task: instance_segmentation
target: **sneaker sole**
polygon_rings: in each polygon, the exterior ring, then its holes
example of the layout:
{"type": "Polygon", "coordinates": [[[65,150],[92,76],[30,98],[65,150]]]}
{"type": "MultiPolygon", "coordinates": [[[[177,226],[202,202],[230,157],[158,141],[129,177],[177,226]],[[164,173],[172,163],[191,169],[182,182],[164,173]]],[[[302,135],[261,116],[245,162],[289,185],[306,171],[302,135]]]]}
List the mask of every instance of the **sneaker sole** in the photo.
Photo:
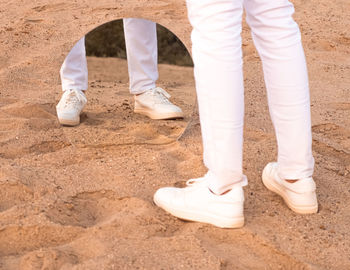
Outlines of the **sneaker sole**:
{"type": "Polygon", "coordinates": [[[270,178],[266,172],[266,167],[263,171],[262,177],[262,181],[266,188],[275,193],[276,193],[281,196],[289,208],[293,211],[300,214],[310,214],[317,213],[318,209],[318,205],[304,206],[297,206],[293,204],[290,200],[285,194],[285,193],[278,185],[274,184],[274,180],[270,178]]]}
{"type": "Polygon", "coordinates": [[[66,126],[76,126],[80,124],[80,119],[77,120],[65,119],[60,118],[58,119],[60,124],[66,126]]]}
{"type": "Polygon", "coordinates": [[[208,213],[198,212],[192,212],[187,210],[179,209],[174,209],[173,207],[169,207],[165,205],[160,205],[162,204],[158,203],[156,199],[154,199],[155,204],[167,212],[178,218],[185,220],[198,222],[211,224],[217,227],[224,228],[240,228],[244,226],[244,217],[230,218],[220,216],[216,215],[209,215],[208,213]]]}
{"type": "Polygon", "coordinates": [[[145,115],[152,119],[157,120],[166,120],[175,119],[184,118],[184,116],[182,112],[175,112],[163,114],[154,113],[148,110],[142,109],[134,109],[134,113],[137,113],[145,115]]]}

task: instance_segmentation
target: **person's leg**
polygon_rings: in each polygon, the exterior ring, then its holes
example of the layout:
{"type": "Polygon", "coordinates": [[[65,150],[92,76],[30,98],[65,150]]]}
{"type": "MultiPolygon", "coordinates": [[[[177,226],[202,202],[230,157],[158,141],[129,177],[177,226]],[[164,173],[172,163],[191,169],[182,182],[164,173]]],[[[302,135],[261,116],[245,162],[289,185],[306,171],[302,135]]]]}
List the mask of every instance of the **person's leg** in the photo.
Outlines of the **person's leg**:
{"type": "Polygon", "coordinates": [[[59,121],[62,125],[74,126],[80,124],[80,114],[85,105],[87,100],[83,91],[88,89],[88,73],[85,49],[85,37],[84,37],[78,41],[67,56],[60,70],[63,94],[56,108],[59,121]]]}
{"type": "Polygon", "coordinates": [[[158,56],[156,23],[144,19],[128,18],[123,20],[127,55],[129,78],[129,85],[131,94],[134,94],[135,104],[134,112],[143,114],[153,119],[168,119],[183,118],[183,111],[177,106],[173,104],[169,101],[170,95],[163,89],[155,85],[158,78],[158,56]]]}
{"type": "Polygon", "coordinates": [[[223,0],[219,1],[204,1],[188,0],[188,7],[189,17],[194,29],[192,34],[194,69],[203,139],[204,157],[205,164],[211,176],[210,187],[212,191],[218,194],[224,192],[234,184],[241,181],[244,177],[242,173],[242,153],[244,106],[244,94],[242,68],[241,33],[242,1],[223,0]]]}
{"type": "Polygon", "coordinates": [[[294,21],[292,17],[294,10],[293,6],[288,0],[278,0],[274,1],[264,0],[246,0],[245,5],[247,16],[247,21],[251,28],[254,42],[262,60],[265,80],[271,117],[275,128],[278,145],[278,155],[279,175],[285,179],[298,179],[312,176],[314,164],[311,147],[312,143],[311,133],[310,104],[307,69],[298,26],[294,21]]]}
{"type": "Polygon", "coordinates": [[[312,154],[312,144],[309,91],[307,69],[298,26],[291,17],[294,11],[293,5],[288,0],[278,0],[274,1],[264,0],[245,0],[244,4],[247,15],[247,21],[251,28],[254,42],[262,60],[265,80],[268,96],[268,100],[271,117],[275,128],[278,146],[278,157],[277,164],[269,164],[264,171],[263,181],[267,187],[283,196],[289,206],[295,211],[302,213],[309,213],[317,211],[317,200],[314,192],[315,186],[311,177],[313,173],[314,161],[312,154]],[[278,181],[270,183],[278,184],[281,189],[269,185],[270,180],[278,181]],[[280,180],[300,180],[299,183],[288,182],[280,180]],[[294,189],[298,189],[295,194],[287,194],[294,189]]]}
{"type": "Polygon", "coordinates": [[[74,89],[79,90],[87,90],[88,86],[88,71],[86,58],[85,43],[85,36],[79,40],[68,54],[64,62],[61,67],[60,71],[62,86],[62,91],[74,89]]]}
{"type": "Polygon", "coordinates": [[[227,219],[231,220],[230,228],[243,226],[243,194],[242,187],[248,182],[242,172],[242,153],[244,106],[244,95],[242,69],[241,32],[242,0],[187,0],[189,18],[193,28],[192,36],[194,68],[202,132],[205,164],[208,169],[208,173],[203,179],[192,181],[196,184],[184,189],[168,188],[158,190],[154,199],[157,205],[176,216],[187,219],[210,223],[220,227],[225,227],[227,219]],[[207,218],[205,214],[216,218],[214,219],[207,218]]]}
{"type": "Polygon", "coordinates": [[[158,78],[158,56],[156,23],[145,19],[127,18],[123,19],[125,40],[129,75],[129,82],[130,92],[133,94],[140,94],[148,90],[156,87],[156,82],[158,78]]]}

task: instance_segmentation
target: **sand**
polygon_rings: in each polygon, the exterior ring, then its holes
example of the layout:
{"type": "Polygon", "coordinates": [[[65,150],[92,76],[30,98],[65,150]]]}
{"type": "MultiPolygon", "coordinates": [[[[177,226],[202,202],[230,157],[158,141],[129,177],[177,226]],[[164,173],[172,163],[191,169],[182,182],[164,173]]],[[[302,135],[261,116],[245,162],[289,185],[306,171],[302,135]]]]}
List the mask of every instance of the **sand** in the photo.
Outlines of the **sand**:
{"type": "Polygon", "coordinates": [[[203,224],[182,221],[167,214],[152,203],[152,196],[157,188],[168,185],[182,186],[187,179],[203,175],[206,170],[202,163],[202,151],[199,122],[195,104],[195,93],[192,68],[160,65],[160,79],[158,84],[168,90],[174,102],[183,108],[186,116],[184,120],[168,121],[153,121],[141,115],[134,114],[132,97],[128,92],[128,80],[125,60],[89,58],[89,102],[82,117],[81,125],[73,128],[61,127],[56,119],[55,106],[61,95],[58,73],[59,67],[67,51],[82,34],[103,22],[131,14],[152,18],[170,28],[189,46],[189,26],[186,20],[184,2],[180,1],[99,1],[83,1],[76,3],[33,1],[0,1],[0,269],[350,269],[350,91],[350,19],[347,15],[350,5],[347,0],[326,0],[294,1],[296,11],[295,18],[300,25],[309,69],[312,113],[313,147],[316,164],[314,178],[316,182],[320,209],[317,214],[302,216],[291,212],[278,196],[266,190],[261,181],[261,173],[265,164],[276,157],[276,143],[269,115],[260,61],[251,41],[248,28],[244,25],[243,38],[246,102],[244,161],[244,171],[250,181],[245,190],[245,210],[246,224],[242,229],[226,230],[203,224]]]}

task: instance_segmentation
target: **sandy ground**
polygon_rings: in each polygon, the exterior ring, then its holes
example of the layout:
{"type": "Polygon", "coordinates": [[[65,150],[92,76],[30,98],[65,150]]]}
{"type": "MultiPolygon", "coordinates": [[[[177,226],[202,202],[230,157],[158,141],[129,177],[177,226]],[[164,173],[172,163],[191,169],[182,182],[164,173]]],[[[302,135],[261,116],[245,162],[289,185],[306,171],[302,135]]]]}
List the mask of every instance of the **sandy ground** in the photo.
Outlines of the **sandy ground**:
{"type": "Polygon", "coordinates": [[[25,89],[17,87],[22,82],[12,80],[9,74],[0,84],[0,269],[350,269],[350,93],[350,26],[347,14],[350,7],[348,0],[294,1],[297,12],[295,16],[300,25],[309,69],[312,109],[313,146],[316,165],[314,177],[318,187],[319,213],[305,216],[295,214],[286,207],[280,198],[264,188],[260,176],[264,165],[276,157],[276,144],[268,111],[260,61],[254,49],[247,27],[243,28],[246,98],[244,169],[250,183],[245,189],[245,228],[226,231],[209,225],[180,221],[152,205],[152,195],[158,187],[169,185],[181,186],[189,178],[200,176],[206,171],[202,164],[200,129],[195,111],[195,94],[191,68],[161,65],[159,84],[172,94],[174,102],[184,109],[186,116],[185,120],[169,121],[153,121],[143,116],[134,114],[132,98],[128,92],[128,82],[125,60],[89,58],[89,80],[88,103],[80,126],[73,128],[61,127],[56,120],[55,104],[60,98],[60,86],[47,79],[44,71],[31,76],[29,58],[7,70],[5,62],[0,63],[0,78],[16,70],[28,85],[25,89]]]}

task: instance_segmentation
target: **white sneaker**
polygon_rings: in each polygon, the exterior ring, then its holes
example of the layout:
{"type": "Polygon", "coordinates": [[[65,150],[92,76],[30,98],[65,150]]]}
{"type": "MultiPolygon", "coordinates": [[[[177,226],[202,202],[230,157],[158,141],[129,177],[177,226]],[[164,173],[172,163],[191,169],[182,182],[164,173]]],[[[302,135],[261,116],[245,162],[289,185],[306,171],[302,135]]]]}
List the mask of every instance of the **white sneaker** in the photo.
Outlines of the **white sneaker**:
{"type": "Polygon", "coordinates": [[[134,112],[146,115],[152,119],[170,119],[183,118],[184,116],[182,111],[180,108],[169,101],[170,95],[163,89],[159,87],[156,87],[145,92],[141,94],[134,96],[135,102],[134,112]]]}
{"type": "Polygon", "coordinates": [[[301,179],[293,183],[290,183],[280,178],[277,173],[278,165],[275,161],[267,164],[263,171],[262,176],[262,180],[265,186],[270,190],[276,193],[282,197],[290,209],[297,213],[304,214],[316,213],[318,210],[318,206],[316,194],[316,187],[315,183],[312,178],[312,177],[301,179]]]}
{"type": "Polygon", "coordinates": [[[154,200],[155,204],[176,217],[187,220],[208,223],[223,228],[238,228],[244,226],[244,217],[243,213],[244,195],[242,186],[236,187],[222,195],[216,195],[209,190],[207,180],[203,178],[187,180],[187,187],[183,188],[166,187],[158,189],[154,196],[154,200]]]}
{"type": "Polygon", "coordinates": [[[65,90],[59,102],[56,107],[58,117],[60,124],[70,126],[77,126],[80,122],[80,114],[87,102],[87,99],[83,91],[79,90],[72,89],[70,90],[65,90]]]}

